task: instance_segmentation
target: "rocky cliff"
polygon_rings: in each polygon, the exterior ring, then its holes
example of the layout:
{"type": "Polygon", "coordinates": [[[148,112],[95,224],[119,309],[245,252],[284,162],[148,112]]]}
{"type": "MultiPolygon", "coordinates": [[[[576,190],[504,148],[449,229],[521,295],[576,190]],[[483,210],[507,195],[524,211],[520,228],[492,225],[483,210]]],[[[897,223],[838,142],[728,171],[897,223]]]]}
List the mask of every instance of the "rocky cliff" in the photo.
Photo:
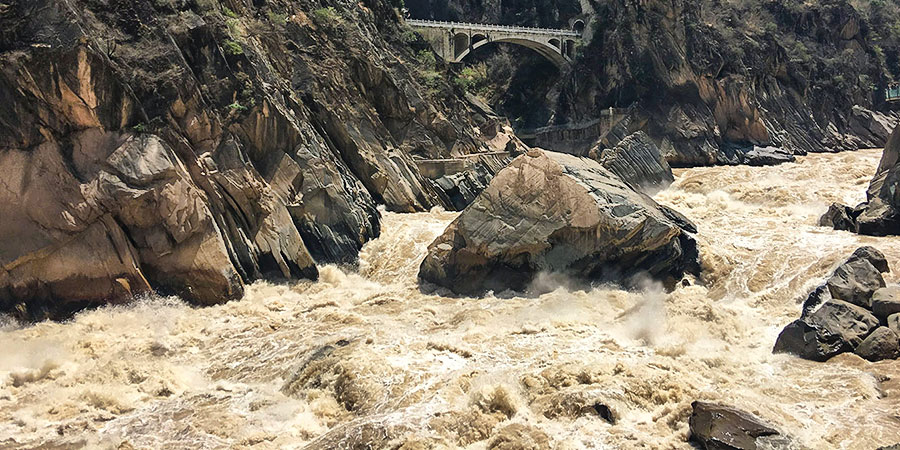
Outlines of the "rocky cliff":
{"type": "Polygon", "coordinates": [[[415,158],[447,159],[470,153],[503,150],[519,145],[496,121],[468,103],[436,72],[422,74],[392,6],[379,0],[329,2],[325,5],[301,0],[16,0],[0,4],[0,173],[0,308],[27,318],[58,317],[92,304],[123,301],[145,292],[173,293],[203,305],[241,297],[246,282],[262,278],[317,278],[316,263],[353,263],[362,244],[380,234],[378,204],[395,211],[417,211],[459,203],[459,191],[477,191],[498,165],[469,165],[479,176],[460,176],[440,184],[421,175],[415,158]]]}
{"type": "Polygon", "coordinates": [[[631,107],[633,131],[643,130],[655,140],[673,166],[742,163],[754,146],[783,148],[794,154],[882,147],[898,117],[883,100],[883,88],[900,77],[900,31],[900,7],[892,2],[854,2],[846,0],[799,2],[793,0],[741,1],[705,0],[613,0],[600,2],[592,0],[520,1],[410,0],[411,14],[427,14],[436,18],[567,28],[580,19],[586,23],[585,41],[573,68],[549,75],[537,56],[512,58],[483,51],[478,55],[490,69],[509,72],[509,77],[487,77],[512,81],[494,84],[487,94],[502,113],[521,120],[520,125],[527,128],[592,120],[608,107],[631,107]]]}

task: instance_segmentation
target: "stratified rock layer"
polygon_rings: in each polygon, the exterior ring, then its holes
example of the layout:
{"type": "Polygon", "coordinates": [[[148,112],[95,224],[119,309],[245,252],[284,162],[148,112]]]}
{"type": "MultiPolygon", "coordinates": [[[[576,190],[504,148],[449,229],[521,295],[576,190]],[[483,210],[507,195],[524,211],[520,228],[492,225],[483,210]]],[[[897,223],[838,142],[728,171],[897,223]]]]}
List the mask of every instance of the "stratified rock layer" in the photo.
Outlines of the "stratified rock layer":
{"type": "Polygon", "coordinates": [[[533,150],[517,158],[496,175],[487,189],[431,245],[420,270],[420,278],[464,294],[482,293],[488,290],[525,289],[538,272],[563,273],[581,280],[623,281],[642,273],[654,278],[671,281],[680,279],[686,271],[698,272],[696,244],[683,228],[650,198],[635,191],[594,160],[556,153],[533,150]]]}
{"type": "Polygon", "coordinates": [[[457,199],[421,175],[413,157],[440,159],[517,147],[518,142],[502,129],[483,137],[478,128],[488,121],[441,79],[430,78],[425,88],[412,49],[400,40],[398,17],[390,4],[377,0],[362,5],[334,3],[325,15],[311,13],[324,5],[303,0],[259,2],[242,0],[191,2],[72,0],[11,1],[0,6],[0,170],[0,298],[0,311],[12,311],[24,318],[62,317],[85,306],[124,301],[145,292],[171,293],[204,305],[242,297],[244,283],[259,279],[316,278],[316,263],[355,263],[360,247],[380,233],[379,203],[394,211],[421,211],[437,206],[457,209],[476,195],[497,168],[480,165],[477,176],[461,176],[451,188],[466,194],[457,199]]]}

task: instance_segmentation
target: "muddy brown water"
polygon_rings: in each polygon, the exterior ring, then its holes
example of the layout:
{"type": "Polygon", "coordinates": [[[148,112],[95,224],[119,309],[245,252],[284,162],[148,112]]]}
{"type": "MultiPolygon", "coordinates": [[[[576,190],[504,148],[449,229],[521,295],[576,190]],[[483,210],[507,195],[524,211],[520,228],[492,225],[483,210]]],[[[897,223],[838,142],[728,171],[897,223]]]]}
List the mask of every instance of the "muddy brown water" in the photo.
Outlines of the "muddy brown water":
{"type": "MultiPolygon", "coordinates": [[[[510,424],[524,424],[538,443],[561,449],[613,448],[689,448],[687,419],[692,400],[712,400],[752,411],[795,438],[799,448],[867,449],[900,442],[900,365],[896,362],[869,363],[849,354],[823,364],[770,353],[779,330],[799,315],[801,299],[857,247],[871,244],[885,253],[891,265],[900,271],[900,239],[855,236],[814,225],[831,201],[858,204],[881,156],[878,150],[811,155],[777,167],[716,167],[677,170],[675,185],[656,195],[657,200],[678,209],[698,224],[706,281],[667,294],[650,283],[643,292],[626,292],[607,285],[579,291],[559,276],[542,276],[538,281],[549,293],[536,297],[518,297],[503,293],[476,300],[421,292],[415,276],[428,244],[454,219],[455,213],[384,214],[383,236],[364,247],[358,272],[323,266],[320,281],[281,285],[258,283],[249,288],[245,300],[208,308],[190,308],[175,298],[149,298],[131,305],[86,311],[67,322],[24,326],[6,320],[0,327],[0,448],[62,447],[113,448],[365,448],[485,448],[510,424]]],[[[896,271],[885,278],[898,282],[896,271]]]]}

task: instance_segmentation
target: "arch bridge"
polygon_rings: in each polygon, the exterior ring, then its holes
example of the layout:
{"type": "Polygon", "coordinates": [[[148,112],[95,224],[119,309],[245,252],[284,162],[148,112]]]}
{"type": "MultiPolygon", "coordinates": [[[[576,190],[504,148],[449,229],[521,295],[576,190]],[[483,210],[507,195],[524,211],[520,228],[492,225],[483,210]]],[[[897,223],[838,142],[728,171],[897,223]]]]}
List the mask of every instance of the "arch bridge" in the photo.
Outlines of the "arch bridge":
{"type": "Polygon", "coordinates": [[[424,37],[432,46],[437,54],[447,62],[458,63],[479,47],[495,42],[517,44],[536,51],[559,67],[567,65],[574,59],[576,43],[581,39],[581,33],[573,30],[535,28],[497,25],[417,20],[410,20],[406,22],[424,37]]]}

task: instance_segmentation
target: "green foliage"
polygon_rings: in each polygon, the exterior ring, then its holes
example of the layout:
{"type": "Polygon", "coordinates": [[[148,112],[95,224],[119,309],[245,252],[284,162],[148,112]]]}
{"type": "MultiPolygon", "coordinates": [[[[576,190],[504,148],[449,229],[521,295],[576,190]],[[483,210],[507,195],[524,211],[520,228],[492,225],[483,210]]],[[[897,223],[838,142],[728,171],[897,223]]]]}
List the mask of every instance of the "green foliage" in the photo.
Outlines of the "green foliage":
{"type": "Polygon", "coordinates": [[[400,37],[402,42],[409,44],[416,42],[418,39],[418,35],[414,30],[408,29],[401,33],[400,37]]]}
{"type": "Polygon", "coordinates": [[[489,78],[487,66],[483,63],[477,65],[464,68],[454,80],[455,83],[463,89],[471,93],[482,95],[488,94],[489,88],[489,78]]]}
{"type": "Polygon", "coordinates": [[[427,70],[434,70],[437,65],[437,61],[436,57],[432,51],[428,50],[422,50],[417,53],[416,58],[420,65],[421,65],[427,70]]]}
{"type": "Polygon", "coordinates": [[[240,112],[245,111],[249,108],[240,104],[239,102],[235,101],[235,102],[229,105],[228,108],[234,111],[236,111],[240,112]]]}
{"type": "Polygon", "coordinates": [[[320,8],[313,11],[312,15],[315,22],[319,24],[326,25],[332,25],[341,21],[341,16],[334,7],[329,6],[329,7],[320,8]]]}
{"type": "Polygon", "coordinates": [[[227,7],[223,7],[223,11],[225,15],[226,16],[230,18],[235,19],[239,18],[238,14],[232,10],[227,7]]]}
{"type": "Polygon", "coordinates": [[[267,17],[269,21],[275,24],[280,25],[284,25],[287,21],[288,16],[286,14],[278,13],[271,10],[267,12],[267,17]]]}
{"type": "Polygon", "coordinates": [[[139,123],[131,127],[133,132],[138,133],[142,133],[146,132],[147,126],[146,128],[146,124],[142,123],[139,123]]]}
{"type": "Polygon", "coordinates": [[[234,56],[243,55],[244,51],[242,45],[234,40],[229,39],[224,41],[224,50],[226,54],[234,56]]]}

